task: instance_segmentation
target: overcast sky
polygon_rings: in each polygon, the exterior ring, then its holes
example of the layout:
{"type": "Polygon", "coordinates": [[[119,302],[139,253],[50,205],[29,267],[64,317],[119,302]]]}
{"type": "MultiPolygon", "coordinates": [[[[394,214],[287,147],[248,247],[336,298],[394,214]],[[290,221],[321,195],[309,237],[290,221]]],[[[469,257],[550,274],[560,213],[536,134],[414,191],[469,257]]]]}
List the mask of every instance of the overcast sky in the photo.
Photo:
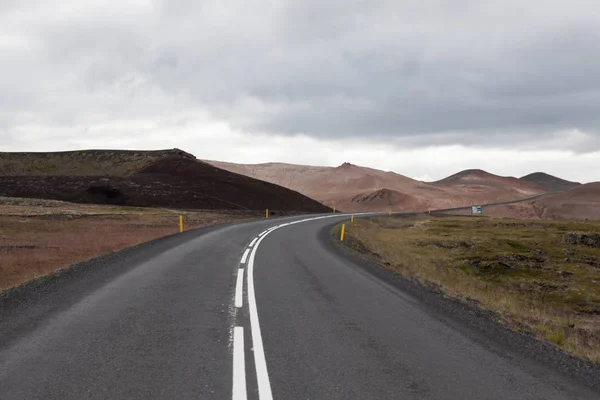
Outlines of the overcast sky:
{"type": "Polygon", "coordinates": [[[201,158],[246,163],[275,161],[321,165],[340,165],[343,161],[389,170],[420,179],[438,179],[466,168],[481,168],[497,174],[519,176],[540,170],[581,182],[600,181],[600,5],[597,0],[359,0],[240,0],[88,1],[0,0],[0,151],[41,151],[98,148],[154,149],[179,147],[201,158]]]}

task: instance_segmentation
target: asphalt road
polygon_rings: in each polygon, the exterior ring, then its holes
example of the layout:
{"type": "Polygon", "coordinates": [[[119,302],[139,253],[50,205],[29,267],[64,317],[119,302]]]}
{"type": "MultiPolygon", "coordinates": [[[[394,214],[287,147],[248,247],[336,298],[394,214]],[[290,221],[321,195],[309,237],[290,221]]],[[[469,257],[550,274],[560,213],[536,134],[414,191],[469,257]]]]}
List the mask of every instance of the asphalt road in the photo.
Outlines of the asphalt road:
{"type": "Polygon", "coordinates": [[[310,217],[273,219],[204,229],[175,236],[92,261],[60,277],[29,286],[0,300],[0,399],[335,399],[600,399],[590,387],[520,349],[520,340],[497,340],[492,330],[477,329],[418,299],[414,295],[372,273],[361,262],[335,248],[328,236],[329,226],[345,217],[329,216],[295,223],[310,217]]]}

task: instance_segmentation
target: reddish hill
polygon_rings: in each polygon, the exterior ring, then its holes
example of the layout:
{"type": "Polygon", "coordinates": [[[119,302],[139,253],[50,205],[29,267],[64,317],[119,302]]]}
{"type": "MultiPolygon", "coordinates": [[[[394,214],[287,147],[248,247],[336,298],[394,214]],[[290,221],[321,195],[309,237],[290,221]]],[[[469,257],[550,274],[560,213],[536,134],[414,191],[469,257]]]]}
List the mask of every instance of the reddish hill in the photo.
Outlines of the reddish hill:
{"type": "Polygon", "coordinates": [[[469,169],[454,174],[438,181],[431,183],[438,184],[456,184],[478,182],[487,179],[493,178],[496,176],[480,169],[469,169]]]}
{"type": "Polygon", "coordinates": [[[518,204],[490,207],[486,208],[486,214],[492,216],[498,217],[521,218],[554,219],[581,219],[600,220],[600,181],[583,185],[579,185],[562,193],[543,196],[538,199],[518,204]]]}
{"type": "Polygon", "coordinates": [[[349,163],[345,163],[337,167],[327,167],[300,165],[281,163],[247,164],[238,164],[215,161],[205,161],[208,163],[220,168],[264,180],[270,182],[288,186],[294,186],[297,190],[307,194],[334,193],[342,191],[345,195],[348,186],[352,185],[356,190],[361,191],[375,190],[383,188],[386,183],[395,186],[399,184],[418,185],[422,183],[412,179],[398,174],[365,167],[357,166],[349,163]]]}
{"type": "Polygon", "coordinates": [[[474,169],[463,171],[431,184],[444,189],[457,199],[457,202],[466,205],[478,203],[481,204],[509,201],[528,197],[543,192],[543,190],[533,183],[519,180],[513,177],[504,177],[492,174],[482,170],[474,169]]]}
{"type": "Polygon", "coordinates": [[[532,194],[539,193],[540,189],[534,184],[529,182],[523,181],[513,177],[504,177],[492,174],[482,170],[475,169],[465,170],[433,183],[434,185],[442,187],[447,187],[451,186],[469,189],[481,189],[494,188],[516,190],[520,190],[525,194],[532,194]]]}
{"type": "Polygon", "coordinates": [[[432,193],[439,193],[444,191],[431,185],[394,173],[345,163],[337,167],[320,167],[277,163],[255,164],[237,164],[212,161],[206,161],[213,165],[231,171],[260,179],[290,188],[337,209],[347,211],[369,211],[386,210],[387,206],[379,202],[365,201],[357,201],[356,195],[368,196],[372,193],[375,199],[379,190],[388,190],[405,194],[411,197],[410,202],[393,195],[394,200],[391,204],[395,209],[409,211],[424,209],[421,205],[427,204],[432,193]],[[419,204],[419,208],[414,207],[419,204]]]}
{"type": "Polygon", "coordinates": [[[545,214],[548,218],[559,219],[570,219],[574,218],[579,219],[600,219],[600,182],[596,182],[578,186],[560,194],[542,199],[537,203],[545,209],[545,214]]]}
{"type": "Polygon", "coordinates": [[[404,210],[424,210],[428,206],[426,201],[420,200],[416,197],[408,194],[388,189],[381,189],[373,192],[357,194],[348,202],[344,204],[344,207],[355,210],[357,209],[372,210],[385,210],[389,209],[393,211],[404,210]]]}
{"type": "Polygon", "coordinates": [[[199,209],[237,209],[260,210],[267,208],[272,210],[310,212],[326,212],[330,209],[316,201],[287,188],[223,170],[198,160],[190,154],[176,149],[150,152],[136,151],[97,150],[53,153],[0,153],[0,196],[43,198],[77,202],[199,209]]]}
{"type": "Polygon", "coordinates": [[[580,183],[568,181],[542,172],[537,172],[525,176],[520,178],[520,180],[532,183],[539,187],[542,191],[547,192],[562,192],[581,185],[580,183]]]}
{"type": "Polygon", "coordinates": [[[516,179],[497,176],[480,170],[470,170],[459,173],[437,182],[429,183],[421,182],[398,174],[345,163],[337,167],[318,167],[278,163],[256,164],[247,165],[208,161],[214,165],[238,173],[264,180],[296,190],[323,203],[345,211],[383,211],[390,207],[397,211],[421,211],[430,208],[445,208],[512,200],[528,197],[542,191],[533,184],[516,179]],[[371,198],[371,201],[357,201],[357,198],[371,198]],[[388,201],[376,200],[381,196],[388,201]],[[386,194],[385,190],[392,191],[386,194]]]}

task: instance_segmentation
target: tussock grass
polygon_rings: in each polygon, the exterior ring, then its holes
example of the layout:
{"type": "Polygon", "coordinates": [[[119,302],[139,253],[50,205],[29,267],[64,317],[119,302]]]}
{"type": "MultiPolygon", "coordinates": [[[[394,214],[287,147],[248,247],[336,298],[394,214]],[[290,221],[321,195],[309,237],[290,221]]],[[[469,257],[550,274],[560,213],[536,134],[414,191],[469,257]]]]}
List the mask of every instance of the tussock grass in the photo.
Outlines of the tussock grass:
{"type": "Polygon", "coordinates": [[[571,353],[600,363],[600,248],[572,242],[572,233],[592,235],[600,233],[600,223],[584,221],[528,221],[503,219],[417,216],[396,218],[385,217],[359,221],[347,226],[345,245],[374,260],[390,270],[442,290],[448,295],[496,312],[500,315],[501,322],[518,331],[526,331],[571,353]]]}

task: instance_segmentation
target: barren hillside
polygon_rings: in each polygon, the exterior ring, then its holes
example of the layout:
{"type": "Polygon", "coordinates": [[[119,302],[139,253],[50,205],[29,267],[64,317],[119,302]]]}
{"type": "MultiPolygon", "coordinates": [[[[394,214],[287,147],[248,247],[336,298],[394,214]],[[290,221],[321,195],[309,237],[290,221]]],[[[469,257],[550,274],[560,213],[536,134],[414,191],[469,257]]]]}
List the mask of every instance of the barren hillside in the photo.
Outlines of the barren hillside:
{"type": "Polygon", "coordinates": [[[536,185],[545,192],[561,192],[575,187],[581,185],[580,183],[568,181],[542,172],[536,172],[520,178],[520,180],[530,182],[536,185]]]}
{"type": "Polygon", "coordinates": [[[528,202],[516,204],[491,207],[486,208],[486,214],[492,216],[498,217],[521,218],[552,219],[581,219],[600,220],[600,181],[588,184],[580,185],[562,193],[549,195],[528,202]]]}
{"type": "Polygon", "coordinates": [[[449,177],[433,183],[436,187],[444,189],[455,199],[456,203],[463,203],[460,205],[468,205],[477,203],[482,204],[499,202],[525,198],[543,192],[536,184],[518,179],[513,177],[504,177],[492,174],[482,170],[475,170],[462,171],[449,177]]]}
{"type": "Polygon", "coordinates": [[[195,159],[193,155],[178,149],[171,150],[142,151],[130,150],[94,150],[51,152],[0,152],[0,176],[102,176],[121,177],[133,175],[141,169],[167,156],[178,156],[182,158],[195,159]]]}
{"type": "Polygon", "coordinates": [[[287,188],[223,170],[198,160],[192,155],[178,149],[159,151],[136,151],[96,150],[50,153],[0,153],[0,196],[40,198],[61,200],[84,203],[114,204],[140,206],[200,209],[242,209],[255,210],[268,208],[272,210],[309,212],[325,212],[330,210],[318,202],[287,188]]]}
{"type": "Polygon", "coordinates": [[[338,167],[328,167],[310,166],[279,163],[251,164],[238,164],[213,161],[206,161],[209,163],[220,168],[280,185],[291,188],[318,200],[326,202],[334,202],[349,195],[350,188],[355,194],[379,190],[383,188],[401,188],[418,186],[422,183],[394,173],[354,165],[346,162],[338,167]]]}
{"type": "Polygon", "coordinates": [[[391,208],[397,211],[419,211],[431,208],[445,208],[512,200],[524,198],[543,191],[534,184],[511,177],[501,177],[478,170],[467,170],[440,181],[431,183],[421,182],[393,172],[388,172],[346,163],[336,167],[319,167],[277,163],[257,164],[238,164],[210,161],[206,161],[221,168],[288,187],[331,206],[346,211],[382,211],[391,208]]]}

